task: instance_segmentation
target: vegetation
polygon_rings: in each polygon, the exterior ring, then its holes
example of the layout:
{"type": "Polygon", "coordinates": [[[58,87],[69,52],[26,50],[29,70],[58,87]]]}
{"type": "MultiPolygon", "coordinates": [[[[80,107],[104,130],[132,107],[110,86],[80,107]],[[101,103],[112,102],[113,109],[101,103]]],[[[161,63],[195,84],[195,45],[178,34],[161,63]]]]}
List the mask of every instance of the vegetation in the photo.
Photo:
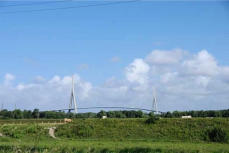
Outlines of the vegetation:
{"type": "Polygon", "coordinates": [[[53,126],[53,124],[57,127],[55,135],[60,138],[87,139],[111,139],[118,140],[141,139],[178,141],[197,142],[205,141],[220,142],[227,142],[227,135],[229,135],[229,118],[204,118],[182,119],[167,119],[163,118],[159,120],[154,115],[148,119],[81,119],[76,119],[71,123],[65,124],[61,124],[60,120],[29,120],[26,122],[21,122],[15,123],[13,119],[13,124],[9,124],[11,120],[1,120],[0,133],[8,137],[15,138],[21,138],[29,136],[34,133],[41,132],[40,136],[41,135],[46,136],[48,130],[43,127],[46,126],[53,126]],[[52,123],[51,125],[48,123],[52,123]]]}
{"type": "Polygon", "coordinates": [[[0,112],[0,118],[5,119],[54,119],[73,118],[100,118],[103,116],[107,116],[110,118],[142,118],[147,116],[147,114],[146,114],[141,111],[108,111],[110,112],[101,111],[97,113],[91,113],[93,112],[85,113],[80,113],[76,114],[63,112],[45,111],[40,111],[37,109],[32,110],[34,111],[26,110],[22,111],[18,109],[11,111],[5,109],[1,111],[0,112]]]}
{"type": "Polygon", "coordinates": [[[178,118],[182,116],[192,115],[190,116],[195,117],[229,117],[229,109],[227,110],[210,110],[202,111],[204,110],[198,111],[179,111],[169,112],[163,113],[162,112],[161,117],[170,118],[178,118]]]}
{"type": "Polygon", "coordinates": [[[73,121],[75,122],[68,124],[63,124],[58,127],[56,133],[58,137],[68,138],[85,139],[119,139],[123,140],[128,139],[141,139],[162,140],[166,140],[200,142],[206,140],[204,136],[206,133],[206,127],[215,127],[219,126],[225,131],[228,136],[229,132],[229,118],[216,118],[212,119],[200,118],[193,119],[161,119],[157,121],[153,124],[146,124],[146,119],[78,119],[73,121]]]}
{"type": "Polygon", "coordinates": [[[207,129],[206,133],[205,134],[206,141],[207,140],[214,142],[227,142],[228,140],[227,134],[225,130],[220,127],[215,127],[213,128],[207,129]]]}
{"type": "MultiPolygon", "coordinates": [[[[141,111],[133,111],[135,110],[129,111],[125,111],[127,110],[121,111],[111,111],[105,112],[107,111],[101,111],[97,113],[91,113],[93,112],[85,113],[79,113],[75,115],[72,113],[68,113],[60,111],[59,112],[49,111],[39,111],[38,109],[34,109],[33,111],[28,110],[24,110],[22,111],[18,109],[11,111],[5,109],[1,111],[0,112],[0,118],[3,119],[53,119],[74,118],[101,118],[102,116],[106,116],[109,118],[144,118],[148,117],[152,114],[150,113],[145,113],[141,111]]],[[[190,115],[193,117],[229,117],[229,109],[227,110],[222,110],[196,111],[185,111],[181,112],[177,111],[171,112],[165,112],[160,114],[160,117],[167,118],[180,118],[181,116],[185,116],[190,115]]]]}
{"type": "Polygon", "coordinates": [[[14,111],[2,110],[0,113],[0,142],[0,152],[14,153],[17,152],[25,152],[29,153],[38,152],[75,153],[229,153],[228,137],[229,133],[229,117],[228,119],[229,110],[213,111],[195,111],[181,112],[175,111],[171,113],[167,112],[156,116],[152,113],[148,114],[140,111],[101,111],[97,113],[80,113],[75,115],[71,113],[46,111],[41,111],[34,109],[33,111],[27,110],[12,110],[14,111]],[[56,126],[55,135],[58,139],[51,138],[48,134],[48,128],[56,126]],[[72,123],[64,124],[63,118],[74,118],[72,123]],[[190,115],[197,118],[185,119],[179,118],[185,115],[190,115]],[[107,116],[109,119],[101,119],[102,116],[107,116]]]}
{"type": "Polygon", "coordinates": [[[33,141],[29,142],[29,140],[24,140],[20,143],[15,140],[4,140],[0,138],[0,152],[3,153],[17,153],[21,152],[32,153],[36,152],[39,153],[94,153],[229,153],[228,145],[216,143],[202,143],[166,142],[157,142],[146,140],[147,141],[137,140],[123,141],[119,141],[99,140],[101,141],[95,140],[73,140],[67,139],[61,140],[45,139],[41,139],[39,145],[34,145],[33,141]]]}
{"type": "Polygon", "coordinates": [[[148,118],[124,119],[109,118],[107,119],[74,119],[73,123],[63,124],[48,124],[50,123],[41,124],[40,120],[31,120],[40,122],[35,123],[24,122],[23,124],[12,124],[4,123],[0,124],[0,132],[3,136],[0,139],[0,152],[57,152],[69,153],[73,152],[80,153],[130,153],[229,153],[229,146],[227,141],[221,141],[221,138],[229,134],[229,118],[203,118],[181,119],[174,118],[170,119],[162,118],[157,121],[157,117],[150,114],[151,118],[156,118],[156,122],[152,124],[146,124],[148,118]],[[55,136],[58,138],[56,139],[51,138],[48,134],[48,128],[55,126],[56,128],[55,136]],[[213,134],[213,139],[211,139],[213,134]]]}
{"type": "Polygon", "coordinates": [[[157,120],[158,122],[159,118],[159,117],[152,114],[150,114],[150,116],[145,122],[148,124],[155,124],[157,120]]]}

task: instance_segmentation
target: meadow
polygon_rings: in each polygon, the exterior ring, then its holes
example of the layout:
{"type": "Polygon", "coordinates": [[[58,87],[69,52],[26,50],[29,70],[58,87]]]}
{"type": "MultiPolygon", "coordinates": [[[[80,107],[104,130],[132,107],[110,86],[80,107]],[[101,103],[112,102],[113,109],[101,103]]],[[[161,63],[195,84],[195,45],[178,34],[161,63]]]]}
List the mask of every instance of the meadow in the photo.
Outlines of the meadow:
{"type": "Polygon", "coordinates": [[[206,131],[214,127],[221,127],[229,136],[229,118],[202,118],[182,119],[178,118],[166,119],[162,118],[153,124],[146,124],[146,119],[107,119],[75,119],[72,123],[64,124],[60,124],[61,120],[50,120],[47,122],[44,120],[31,120],[31,122],[23,122],[18,119],[17,124],[14,120],[10,121],[6,120],[6,122],[0,120],[0,132],[3,136],[0,137],[0,152],[68,152],[97,153],[101,152],[108,153],[168,153],[229,153],[229,142],[211,142],[206,136],[206,131]],[[55,135],[56,139],[51,138],[48,134],[48,128],[56,126],[55,135]]]}

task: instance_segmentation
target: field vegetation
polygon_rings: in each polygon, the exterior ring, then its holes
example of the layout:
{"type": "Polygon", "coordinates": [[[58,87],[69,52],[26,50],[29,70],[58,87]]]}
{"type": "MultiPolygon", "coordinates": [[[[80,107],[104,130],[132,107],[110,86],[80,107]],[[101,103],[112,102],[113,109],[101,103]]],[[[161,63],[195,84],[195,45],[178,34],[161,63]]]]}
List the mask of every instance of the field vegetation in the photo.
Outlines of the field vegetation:
{"type": "Polygon", "coordinates": [[[1,122],[0,128],[0,132],[3,136],[0,137],[0,152],[78,152],[87,153],[85,152],[97,153],[101,152],[108,153],[229,153],[228,134],[229,136],[229,118],[195,118],[189,119],[167,118],[156,119],[149,122],[149,118],[123,119],[110,118],[105,119],[88,118],[90,119],[74,119],[73,123],[64,124],[60,124],[53,122],[45,123],[44,119],[37,122],[26,122],[9,124],[7,119],[7,123],[1,122]],[[56,139],[51,138],[48,134],[48,128],[56,126],[55,136],[58,138],[56,139]]]}

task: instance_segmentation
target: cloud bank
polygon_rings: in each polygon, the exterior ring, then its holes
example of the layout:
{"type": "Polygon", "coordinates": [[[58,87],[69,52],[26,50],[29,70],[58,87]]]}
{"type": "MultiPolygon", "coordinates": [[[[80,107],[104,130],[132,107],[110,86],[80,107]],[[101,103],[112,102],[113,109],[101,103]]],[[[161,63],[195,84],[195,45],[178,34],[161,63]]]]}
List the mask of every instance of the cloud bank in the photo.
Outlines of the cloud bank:
{"type": "MultiPolygon", "coordinates": [[[[114,106],[135,107],[152,108],[152,98],[153,89],[156,88],[158,99],[158,106],[161,111],[204,109],[229,109],[229,66],[223,66],[219,65],[216,59],[206,50],[202,50],[195,54],[191,54],[190,52],[180,49],[174,49],[172,50],[154,50],[143,58],[137,58],[124,68],[125,78],[119,80],[113,77],[106,79],[102,85],[96,86],[89,82],[84,80],[77,74],[74,75],[76,84],[76,90],[77,100],[79,107],[96,106],[114,106]]],[[[8,73],[4,75],[4,80],[0,85],[0,100],[6,106],[13,108],[15,103],[19,109],[29,109],[38,108],[44,110],[50,110],[63,108],[67,108],[70,100],[71,76],[67,76],[61,77],[57,75],[52,78],[48,79],[41,76],[37,76],[34,81],[26,84],[22,83],[17,84],[13,83],[16,77],[12,74],[8,73]]]]}

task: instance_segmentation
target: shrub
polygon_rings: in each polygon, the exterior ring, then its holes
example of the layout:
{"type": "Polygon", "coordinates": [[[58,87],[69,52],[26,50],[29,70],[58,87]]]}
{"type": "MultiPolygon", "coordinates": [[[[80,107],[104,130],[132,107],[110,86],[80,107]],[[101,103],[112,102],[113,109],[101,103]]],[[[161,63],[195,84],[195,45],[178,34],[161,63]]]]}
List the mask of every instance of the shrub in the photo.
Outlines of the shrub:
{"type": "Polygon", "coordinates": [[[220,127],[213,127],[215,128],[208,129],[205,133],[205,140],[211,141],[214,142],[227,142],[228,140],[227,133],[220,127]]]}
{"type": "Polygon", "coordinates": [[[119,151],[121,152],[118,153],[151,153],[155,152],[156,153],[155,151],[150,148],[125,148],[119,151]]]}
{"type": "Polygon", "coordinates": [[[72,132],[76,135],[74,136],[83,137],[89,137],[93,135],[93,127],[91,126],[81,124],[73,126],[72,130],[74,130],[72,132]]]}
{"type": "Polygon", "coordinates": [[[159,118],[153,115],[152,115],[144,122],[148,124],[152,124],[156,123],[157,120],[159,120],[159,118]]]}

